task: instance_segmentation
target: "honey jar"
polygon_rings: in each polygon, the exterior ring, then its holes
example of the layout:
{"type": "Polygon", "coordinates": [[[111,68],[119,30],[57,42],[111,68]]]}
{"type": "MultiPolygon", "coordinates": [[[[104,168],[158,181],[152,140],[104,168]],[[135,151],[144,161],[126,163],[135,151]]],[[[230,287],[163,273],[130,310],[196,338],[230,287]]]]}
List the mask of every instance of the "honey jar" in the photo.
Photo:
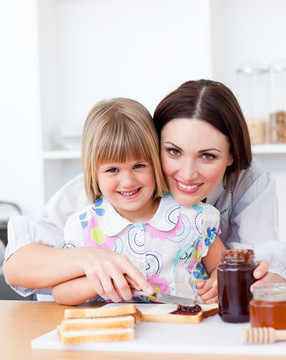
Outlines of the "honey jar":
{"type": "Polygon", "coordinates": [[[250,319],[252,327],[272,327],[277,330],[286,329],[286,284],[278,283],[269,283],[254,287],[252,300],[250,302],[250,319]]]}
{"type": "Polygon", "coordinates": [[[223,321],[230,323],[241,323],[249,321],[249,303],[252,297],[250,290],[250,286],[255,280],[253,276],[253,272],[257,265],[254,259],[254,254],[253,250],[247,249],[232,249],[230,250],[225,250],[221,252],[221,262],[217,268],[218,292],[219,315],[223,321]]]}

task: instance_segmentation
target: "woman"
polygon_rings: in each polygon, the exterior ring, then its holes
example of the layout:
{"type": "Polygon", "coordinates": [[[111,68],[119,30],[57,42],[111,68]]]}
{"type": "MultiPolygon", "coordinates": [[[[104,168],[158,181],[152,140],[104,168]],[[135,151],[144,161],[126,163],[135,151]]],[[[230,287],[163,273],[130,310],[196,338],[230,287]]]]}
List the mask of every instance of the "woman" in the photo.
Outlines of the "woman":
{"type": "Polygon", "coordinates": [[[286,253],[286,243],[278,241],[278,217],[275,184],[272,176],[252,160],[250,140],[246,122],[236,98],[230,90],[221,83],[208,80],[186,82],[163,99],[157,107],[154,114],[154,120],[161,141],[161,161],[164,173],[167,179],[170,192],[181,205],[190,206],[203,198],[205,202],[215,206],[220,212],[221,239],[228,248],[254,248],[257,259],[267,259],[271,265],[270,272],[265,274],[261,266],[255,274],[259,279],[261,274],[264,282],[273,282],[285,281],[286,275],[285,257],[286,253]]]}
{"type": "MultiPolygon", "coordinates": [[[[203,80],[187,82],[162,100],[155,111],[154,120],[161,138],[161,157],[163,168],[171,191],[176,200],[183,205],[192,205],[198,201],[204,200],[218,208],[221,214],[221,238],[227,247],[254,248],[257,259],[268,259],[271,265],[268,273],[267,262],[263,261],[255,271],[254,276],[262,281],[285,281],[286,275],[285,260],[286,244],[278,241],[278,220],[274,180],[269,174],[251,162],[251,148],[246,124],[236,99],[228,88],[217,82],[203,80]],[[200,159],[204,159],[205,163],[200,163],[200,159]]],[[[108,274],[115,283],[114,288],[106,290],[105,295],[114,297],[115,293],[125,300],[130,299],[132,295],[127,282],[117,288],[114,273],[120,271],[135,281],[142,290],[150,293],[149,285],[142,275],[132,266],[128,259],[117,256],[111,258],[108,264],[102,262],[95,252],[85,248],[63,249],[63,227],[70,214],[88,204],[81,175],[67,184],[54,195],[47,205],[40,221],[36,222],[24,217],[12,217],[9,223],[9,242],[6,253],[6,262],[4,266],[6,280],[10,285],[17,286],[16,290],[24,295],[33,294],[35,288],[41,288],[40,293],[51,293],[50,287],[62,282],[85,275],[92,283],[95,278],[98,267],[108,269],[108,274]],[[65,252],[70,251],[69,257],[65,252]]]]}

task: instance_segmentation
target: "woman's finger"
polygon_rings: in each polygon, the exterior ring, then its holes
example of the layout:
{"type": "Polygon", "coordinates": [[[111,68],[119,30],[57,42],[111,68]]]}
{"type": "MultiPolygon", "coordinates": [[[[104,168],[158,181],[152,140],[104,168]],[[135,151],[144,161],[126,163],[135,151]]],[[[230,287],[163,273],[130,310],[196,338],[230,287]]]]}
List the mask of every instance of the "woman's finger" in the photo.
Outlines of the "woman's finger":
{"type": "Polygon", "coordinates": [[[269,269],[270,265],[268,261],[266,260],[260,260],[259,262],[258,260],[258,265],[254,271],[253,274],[254,278],[258,280],[259,279],[263,278],[267,273],[269,269]]]}
{"type": "Polygon", "coordinates": [[[253,288],[258,285],[268,283],[286,283],[286,280],[279,275],[274,273],[268,272],[267,272],[265,276],[259,280],[258,280],[251,285],[250,290],[252,292],[253,292],[253,288]]]}

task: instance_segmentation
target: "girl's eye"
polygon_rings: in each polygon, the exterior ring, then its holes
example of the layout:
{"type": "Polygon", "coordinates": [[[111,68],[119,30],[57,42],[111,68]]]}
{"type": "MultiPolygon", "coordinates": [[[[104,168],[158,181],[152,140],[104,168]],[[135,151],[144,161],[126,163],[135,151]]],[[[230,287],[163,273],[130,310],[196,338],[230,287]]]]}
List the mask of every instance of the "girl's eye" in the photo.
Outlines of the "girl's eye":
{"type": "Polygon", "coordinates": [[[202,157],[207,160],[210,160],[215,159],[216,156],[212,154],[208,153],[204,153],[202,157]]]}
{"type": "Polygon", "coordinates": [[[137,164],[134,166],[135,169],[139,169],[143,167],[145,167],[145,165],[143,164],[137,164]]]}
{"type": "Polygon", "coordinates": [[[118,171],[118,169],[116,168],[110,168],[112,169],[108,169],[107,172],[112,173],[114,173],[118,171]]]}

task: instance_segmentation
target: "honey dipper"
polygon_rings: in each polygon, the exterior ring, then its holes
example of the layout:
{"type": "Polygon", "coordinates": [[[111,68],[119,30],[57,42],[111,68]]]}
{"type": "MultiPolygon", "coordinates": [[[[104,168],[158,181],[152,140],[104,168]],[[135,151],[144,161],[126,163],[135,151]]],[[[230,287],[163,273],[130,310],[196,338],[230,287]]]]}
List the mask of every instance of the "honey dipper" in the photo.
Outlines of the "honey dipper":
{"type": "Polygon", "coordinates": [[[274,328],[268,327],[259,327],[255,328],[243,329],[243,342],[246,343],[256,344],[269,343],[273,343],[277,341],[286,341],[286,330],[275,330],[274,328]]]}

